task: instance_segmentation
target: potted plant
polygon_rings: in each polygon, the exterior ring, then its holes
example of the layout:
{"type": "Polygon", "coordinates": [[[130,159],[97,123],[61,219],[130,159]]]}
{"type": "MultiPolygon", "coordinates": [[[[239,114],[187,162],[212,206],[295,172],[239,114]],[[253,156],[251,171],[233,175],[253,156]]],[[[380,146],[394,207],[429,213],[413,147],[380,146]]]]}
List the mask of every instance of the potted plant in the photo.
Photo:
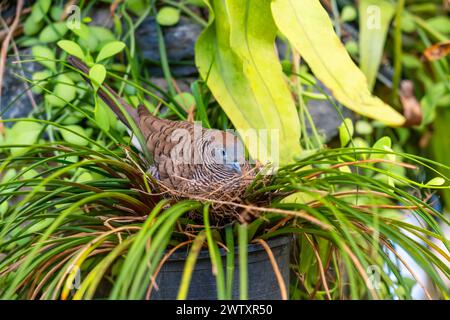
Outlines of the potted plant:
{"type": "MultiPolygon", "coordinates": [[[[330,20],[318,2],[302,1],[289,11],[285,1],[277,0],[257,3],[208,1],[209,20],[196,44],[196,62],[201,78],[191,85],[191,93],[177,92],[160,38],[161,63],[169,88],[166,92],[141,76],[132,31],[121,40],[130,41],[130,48],[106,31],[82,21],[81,28],[68,29],[51,48],[33,43],[32,54],[45,69],[31,80],[21,77],[45,98],[32,118],[1,120],[10,124],[0,147],[3,156],[0,162],[0,297],[4,299],[249,299],[310,299],[411,298],[411,280],[400,273],[399,264],[410,267],[396,249],[402,247],[427,274],[441,296],[446,297],[444,279],[449,277],[448,256],[431,239],[448,246],[448,241],[435,219],[448,223],[448,219],[414,190],[444,189],[448,178],[434,168],[448,168],[421,157],[395,151],[389,138],[384,136],[370,146],[356,143],[351,120],[346,119],[339,129],[341,147],[326,149],[313,125],[312,136],[306,130],[309,117],[305,99],[318,96],[311,89],[322,91],[317,79],[331,89],[336,99],[348,108],[391,125],[402,125],[403,117],[379,99],[371,95],[362,74],[336,39],[330,20]],[[269,148],[261,155],[253,144],[246,144],[249,155],[262,162],[278,162],[279,168],[270,175],[258,174],[238,197],[228,198],[174,194],[158,188],[153,175],[147,171],[150,158],[133,143],[133,135],[142,141],[137,130],[128,131],[94,93],[107,83],[115,87],[130,105],[142,103],[154,113],[173,120],[199,120],[205,127],[226,128],[235,127],[245,142],[249,128],[273,130],[279,135],[269,136],[279,148],[279,157],[269,148]],[[279,31],[295,49],[290,62],[282,65],[272,46],[279,31]],[[79,74],[65,62],[69,53],[88,63],[92,73],[79,74]],[[426,183],[417,182],[413,173],[425,167],[437,176],[426,183]],[[318,25],[306,16],[300,21],[294,19],[301,6],[322,22],[318,25]],[[419,227],[402,220],[405,211],[421,220],[424,225],[419,227]],[[300,69],[298,52],[304,57],[312,71],[300,69]],[[129,66],[108,63],[118,54],[129,66]],[[319,27],[324,38],[309,37],[319,27]],[[88,76],[95,88],[86,85],[82,76],[88,76]],[[108,34],[106,42],[93,35],[108,34]],[[250,13],[255,19],[245,19],[250,13]]],[[[52,13],[38,4],[33,20],[52,13]]],[[[427,297],[433,297],[419,278],[412,280],[422,286],[427,297]]],[[[145,14],[158,15],[159,7],[149,7],[145,14]]],[[[128,30],[134,30],[132,19],[126,19],[128,30]]],[[[129,7],[123,3],[122,12],[126,17],[129,7]]],[[[335,101],[323,91],[319,97],[335,101]]]]}

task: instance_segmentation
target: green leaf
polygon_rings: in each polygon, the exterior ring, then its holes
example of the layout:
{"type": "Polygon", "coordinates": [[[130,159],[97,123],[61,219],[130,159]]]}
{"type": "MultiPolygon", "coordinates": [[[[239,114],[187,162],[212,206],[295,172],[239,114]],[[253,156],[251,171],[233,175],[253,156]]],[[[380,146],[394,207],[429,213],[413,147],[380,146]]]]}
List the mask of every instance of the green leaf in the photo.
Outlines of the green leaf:
{"type": "Polygon", "coordinates": [[[88,137],[87,133],[86,132],[81,126],[75,125],[71,125],[64,127],[66,128],[75,132],[76,133],[73,133],[67,130],[61,129],[61,134],[63,138],[66,142],[81,146],[87,146],[89,143],[89,141],[82,137],[88,137]]]}
{"type": "Polygon", "coordinates": [[[125,48],[125,43],[119,41],[108,42],[105,46],[103,46],[98,55],[96,59],[97,64],[100,61],[108,58],[115,55],[120,52],[125,48]]]}
{"type": "Polygon", "coordinates": [[[427,25],[432,28],[439,32],[446,34],[450,34],[450,18],[446,16],[437,16],[426,20],[427,25]]]}
{"type": "Polygon", "coordinates": [[[206,7],[205,1],[203,0],[187,0],[187,4],[188,2],[189,4],[201,7],[206,7]]]}
{"type": "Polygon", "coordinates": [[[103,45],[107,43],[115,40],[113,33],[109,30],[105,28],[96,26],[88,26],[81,22],[80,28],[71,28],[72,32],[78,36],[79,36],[78,43],[84,48],[92,52],[96,52],[100,50],[103,45]]]}
{"type": "MultiPolygon", "coordinates": [[[[98,96],[94,96],[95,102],[95,107],[94,114],[97,124],[101,129],[105,131],[109,131],[111,123],[110,121],[109,108],[103,104],[99,102],[98,96]]],[[[96,64],[89,70],[89,78],[91,79],[93,87],[96,92],[104,81],[106,76],[106,70],[104,66],[100,64],[96,64]]]]}
{"type": "Polygon", "coordinates": [[[81,48],[78,44],[72,41],[66,40],[60,40],[62,41],[58,41],[57,45],[62,49],[71,55],[76,57],[83,61],[85,60],[85,56],[82,49],[81,48]]]}
{"type": "MultiPolygon", "coordinates": [[[[5,144],[18,144],[29,145],[34,144],[38,140],[39,136],[42,129],[42,125],[38,123],[34,122],[26,121],[18,121],[12,128],[8,133],[6,139],[5,144]]],[[[16,148],[11,148],[11,155],[18,155],[28,148],[18,147],[16,148]]]]}
{"type": "Polygon", "coordinates": [[[289,40],[308,64],[317,78],[329,88],[336,99],[348,108],[362,115],[379,120],[389,125],[398,126],[402,125],[405,121],[404,117],[380,99],[371,95],[365,76],[352,61],[333,29],[332,23],[327,13],[318,1],[304,0],[273,0],[272,5],[272,12],[276,23],[279,29],[289,40]]]}
{"type": "Polygon", "coordinates": [[[75,99],[76,91],[73,80],[65,74],[61,74],[57,79],[58,82],[53,90],[54,94],[62,98],[68,102],[70,102],[75,99]]]}
{"type": "Polygon", "coordinates": [[[341,16],[341,20],[344,22],[349,22],[354,21],[357,17],[357,12],[355,8],[351,5],[347,5],[342,9],[341,16]]]}
{"type": "Polygon", "coordinates": [[[76,35],[82,39],[86,40],[90,38],[91,37],[96,38],[95,35],[91,35],[90,28],[86,25],[84,23],[80,23],[79,27],[75,27],[75,25],[69,24],[69,29],[76,35]]]}
{"type": "Polygon", "coordinates": [[[219,103],[238,131],[252,157],[264,163],[286,164],[292,161],[294,155],[299,154],[301,150],[299,143],[300,133],[300,126],[296,107],[288,87],[285,81],[280,62],[274,50],[274,45],[277,29],[271,17],[270,8],[270,0],[244,2],[236,0],[226,2],[215,0],[210,2],[210,19],[208,27],[203,31],[196,44],[196,63],[203,78],[219,103]]]}
{"type": "Polygon", "coordinates": [[[444,184],[445,184],[445,179],[441,177],[436,177],[430,180],[430,181],[425,184],[428,186],[440,186],[444,184]]]}
{"type": "MultiPolygon", "coordinates": [[[[386,136],[383,137],[376,141],[372,148],[375,149],[377,149],[378,152],[380,152],[379,148],[380,149],[384,151],[391,151],[392,142],[390,137],[386,136]]],[[[370,156],[370,159],[384,159],[386,156],[386,154],[374,153],[373,152],[370,156]]]]}
{"type": "Polygon", "coordinates": [[[147,8],[147,6],[146,1],[140,0],[128,0],[125,2],[127,10],[129,10],[133,13],[138,16],[140,16],[144,13],[147,8]]]}
{"type": "Polygon", "coordinates": [[[387,136],[385,136],[377,140],[373,146],[374,149],[383,149],[386,147],[391,148],[392,145],[391,138],[387,136]]]}
{"type": "Polygon", "coordinates": [[[47,47],[38,45],[32,47],[32,53],[36,60],[45,67],[51,70],[52,71],[56,72],[55,56],[53,51],[47,47]]]}
{"type": "Polygon", "coordinates": [[[65,23],[63,22],[57,22],[46,26],[41,32],[39,36],[39,40],[44,43],[54,42],[60,39],[67,33],[68,29],[65,23]]]}
{"type": "Polygon", "coordinates": [[[409,54],[402,54],[401,61],[403,66],[408,69],[418,69],[422,67],[422,63],[420,60],[420,59],[413,55],[409,54]]]}
{"type": "Polygon", "coordinates": [[[96,102],[96,104],[94,112],[95,119],[97,123],[97,124],[101,129],[105,131],[109,131],[111,125],[109,112],[110,110],[106,105],[102,103],[96,102]]]}
{"type": "MultiPolygon", "coordinates": [[[[448,138],[449,134],[450,112],[450,108],[446,108],[444,109],[437,109],[436,117],[433,123],[433,127],[434,131],[433,136],[430,142],[433,159],[447,166],[447,168],[438,167],[436,165],[436,169],[440,170],[446,177],[450,177],[450,169],[447,169],[450,165],[450,139],[448,138]]],[[[443,189],[442,192],[447,212],[450,208],[450,189],[443,189]]]]}
{"type": "Polygon", "coordinates": [[[395,11],[394,5],[385,0],[361,0],[359,5],[360,27],[360,35],[359,39],[360,45],[360,66],[367,78],[369,89],[372,89],[375,83],[385,44],[386,36],[388,31],[389,25],[395,11]]]}
{"type": "Polygon", "coordinates": [[[60,21],[61,19],[61,17],[64,12],[64,8],[62,7],[57,6],[53,6],[50,10],[50,14],[51,18],[55,21],[60,21]]]}
{"type": "Polygon", "coordinates": [[[164,26],[171,26],[177,24],[180,18],[180,13],[178,9],[168,6],[166,6],[161,8],[158,12],[156,17],[156,21],[161,25],[164,26]]]}
{"type": "Polygon", "coordinates": [[[104,66],[100,64],[94,64],[96,65],[92,66],[89,72],[89,77],[92,81],[92,85],[93,85],[95,91],[97,91],[99,87],[104,82],[106,75],[106,70],[104,66]]]}
{"type": "Polygon", "coordinates": [[[28,36],[31,36],[35,34],[41,30],[44,24],[43,20],[36,23],[30,15],[25,21],[23,29],[24,30],[24,34],[28,36]]]}
{"type": "Polygon", "coordinates": [[[317,199],[310,194],[311,193],[303,192],[296,192],[284,198],[279,202],[282,203],[296,203],[305,204],[313,201],[317,199]]]}
{"type": "Polygon", "coordinates": [[[55,218],[43,218],[43,219],[33,224],[26,230],[25,234],[31,234],[36,233],[46,228],[52,224],[54,222],[55,218]]]}
{"type": "Polygon", "coordinates": [[[47,94],[45,97],[46,101],[50,104],[57,107],[61,107],[65,106],[69,102],[75,99],[76,95],[76,89],[73,80],[65,74],[61,74],[57,79],[58,83],[55,86],[53,90],[53,95],[47,94]]]}
{"type": "Polygon", "coordinates": [[[352,120],[348,118],[346,118],[340,126],[339,129],[339,134],[342,148],[343,147],[344,147],[350,142],[354,132],[354,128],[352,120]]]}
{"type": "Polygon", "coordinates": [[[99,50],[105,45],[110,42],[115,41],[116,41],[116,37],[113,32],[109,29],[103,27],[95,26],[90,26],[89,28],[91,33],[95,35],[95,36],[98,40],[101,46],[97,49],[99,50]]]}
{"type": "Polygon", "coordinates": [[[33,5],[30,17],[36,23],[40,22],[48,11],[50,7],[51,3],[51,0],[39,0],[33,5]]]}
{"type": "Polygon", "coordinates": [[[34,73],[33,72],[32,79],[34,83],[35,81],[36,85],[37,86],[34,86],[30,89],[35,93],[39,94],[42,92],[42,88],[39,86],[45,86],[47,82],[46,79],[48,79],[52,75],[50,71],[48,70],[41,70],[43,71],[38,71],[34,73]]]}
{"type": "Polygon", "coordinates": [[[0,216],[3,216],[7,211],[9,206],[7,201],[2,201],[4,202],[0,203],[0,216]]]}
{"type": "Polygon", "coordinates": [[[81,183],[87,182],[93,180],[93,178],[92,174],[86,171],[77,177],[76,182],[81,183]]]}
{"type": "Polygon", "coordinates": [[[194,96],[191,94],[187,92],[182,92],[174,97],[174,100],[187,111],[191,108],[195,106],[196,102],[194,96]]]}
{"type": "Polygon", "coordinates": [[[357,57],[359,53],[359,47],[356,41],[349,41],[345,44],[345,48],[349,54],[353,57],[357,57]]]}
{"type": "Polygon", "coordinates": [[[411,16],[412,15],[403,13],[401,19],[401,30],[407,33],[411,33],[415,31],[416,30],[416,26],[414,20],[411,16]]]}
{"type": "Polygon", "coordinates": [[[368,135],[372,133],[373,132],[373,128],[371,124],[367,121],[363,120],[358,120],[355,125],[355,129],[358,134],[363,135],[368,135]]]}
{"type": "Polygon", "coordinates": [[[9,169],[5,172],[2,172],[1,184],[2,183],[4,183],[12,181],[16,176],[17,175],[17,171],[14,169],[9,169]]]}

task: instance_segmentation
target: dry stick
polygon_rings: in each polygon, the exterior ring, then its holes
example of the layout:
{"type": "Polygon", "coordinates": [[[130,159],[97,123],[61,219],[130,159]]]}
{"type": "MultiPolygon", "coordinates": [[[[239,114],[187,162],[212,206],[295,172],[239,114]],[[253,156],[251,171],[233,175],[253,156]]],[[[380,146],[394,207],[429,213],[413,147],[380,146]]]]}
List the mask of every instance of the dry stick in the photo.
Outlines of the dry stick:
{"type": "Polygon", "coordinates": [[[409,210],[416,210],[420,208],[427,209],[423,207],[415,205],[406,206],[398,205],[351,205],[352,208],[367,209],[377,208],[378,209],[390,209],[409,210]]]}
{"type": "MultiPolygon", "coordinates": [[[[72,248],[68,249],[61,252],[52,257],[45,262],[37,271],[32,274],[34,279],[30,287],[30,294],[28,295],[28,299],[33,300],[36,296],[48,277],[53,274],[56,269],[52,269],[48,272],[46,274],[36,288],[37,281],[38,282],[41,275],[45,270],[48,267],[63,256],[66,255],[66,256],[60,263],[65,261],[71,257],[70,253],[75,252],[80,249],[83,245],[82,244],[72,248]]],[[[58,262],[57,266],[61,265],[58,262]]]]}
{"type": "Polygon", "coordinates": [[[286,285],[282,276],[275,258],[272,251],[268,245],[264,240],[260,239],[257,239],[253,242],[256,242],[260,244],[265,250],[268,255],[269,258],[272,265],[272,267],[276,276],[278,284],[279,285],[281,294],[282,300],[287,300],[288,298],[286,287],[286,285]]]}
{"type": "Polygon", "coordinates": [[[408,270],[419,285],[424,291],[425,294],[429,300],[433,300],[431,296],[431,295],[426,288],[426,286],[420,281],[418,276],[416,274],[406,262],[397,252],[388,242],[383,239],[380,240],[385,244],[385,245],[401,262],[405,267],[408,270]]]}
{"type": "Polygon", "coordinates": [[[222,204],[227,205],[234,206],[246,209],[251,210],[262,212],[266,212],[268,211],[276,213],[284,214],[286,215],[299,217],[304,219],[321,227],[326,230],[331,230],[332,227],[324,223],[316,218],[311,216],[307,214],[303,211],[292,211],[275,208],[258,207],[254,206],[241,204],[233,202],[228,201],[224,201],[206,198],[199,196],[190,196],[190,198],[196,199],[202,201],[222,204]]]}
{"type": "MultiPolygon", "coordinates": [[[[9,30],[5,29],[5,30],[0,31],[0,41],[3,41],[6,36],[7,35],[9,30]]],[[[16,29],[13,35],[14,36],[16,36],[22,33],[23,32],[23,28],[20,24],[16,29]]],[[[22,17],[23,16],[31,12],[32,7],[26,7],[28,8],[24,8],[21,12],[22,17]]],[[[14,17],[10,17],[10,18],[5,19],[5,23],[8,25],[11,23],[14,17]]],[[[1,7],[0,9],[1,11],[1,7]]]]}
{"type": "Polygon", "coordinates": [[[122,0],[114,0],[112,4],[110,6],[110,15],[113,16],[114,16],[114,13],[117,7],[121,1],[122,0]]]}
{"type": "MultiPolygon", "coordinates": [[[[391,164],[396,165],[410,169],[417,169],[417,166],[402,162],[398,162],[384,159],[369,159],[365,160],[362,160],[346,162],[341,163],[331,166],[330,165],[330,169],[335,169],[346,166],[362,164],[367,163],[387,163],[391,164]]],[[[321,175],[322,174],[326,173],[326,171],[320,171],[318,172],[305,177],[305,179],[310,179],[321,175]]]]}
{"type": "Polygon", "coordinates": [[[312,247],[319,267],[320,275],[328,300],[332,300],[331,296],[329,291],[330,291],[327,283],[324,268],[317,248],[313,242],[306,233],[305,236],[305,237],[312,247]]]}
{"type": "MultiPolygon", "coordinates": [[[[39,285],[39,286],[43,285],[49,276],[53,274],[53,272],[57,270],[69,260],[77,253],[75,252],[69,255],[52,268],[46,275],[39,285]]],[[[56,300],[56,293],[59,289],[59,287],[58,285],[55,289],[55,291],[53,293],[52,300],[56,300]]],[[[43,300],[43,297],[47,294],[50,289],[49,286],[42,294],[40,300],[43,300]]],[[[33,299],[34,299],[38,292],[37,290],[40,289],[38,290],[42,289],[39,287],[35,290],[37,291],[33,293],[33,299]]]]}
{"type": "Polygon", "coordinates": [[[178,250],[181,247],[193,242],[193,240],[187,240],[189,241],[182,242],[180,243],[169,251],[163,258],[158,265],[154,273],[151,278],[151,283],[147,291],[145,298],[145,300],[150,300],[150,297],[154,286],[158,291],[158,287],[156,283],[156,279],[160,271],[164,264],[174,252],[178,250]]]}
{"type": "Polygon", "coordinates": [[[186,107],[187,107],[187,110],[185,110],[188,114],[187,121],[192,122],[194,122],[195,110],[195,104],[193,105],[188,105],[187,102],[183,96],[181,91],[175,79],[172,79],[173,84],[176,91],[178,93],[186,107]]]}
{"type": "MultiPolygon", "coordinates": [[[[77,260],[99,240],[103,237],[105,237],[123,230],[141,230],[141,227],[133,226],[123,226],[112,230],[104,232],[100,235],[87,243],[87,244],[83,246],[83,249],[79,251],[75,257],[73,262],[77,262],[77,260]]],[[[68,268],[64,273],[61,278],[56,287],[55,288],[56,290],[53,297],[56,299],[56,292],[58,292],[60,287],[61,287],[70,271],[71,271],[71,268],[68,268]]],[[[64,301],[64,297],[60,297],[63,299],[64,301]]]]}
{"type": "MultiPolygon", "coordinates": [[[[382,192],[371,191],[357,190],[348,190],[350,191],[346,191],[333,193],[330,194],[334,197],[342,197],[350,195],[365,194],[371,194],[380,196],[388,198],[393,198],[393,197],[389,195],[382,192]]],[[[272,232],[276,230],[280,227],[282,226],[288,221],[294,217],[287,217],[281,221],[276,225],[270,229],[269,228],[269,232],[272,232]]],[[[318,201],[312,201],[305,204],[311,207],[318,207],[323,204],[322,203],[318,201]]],[[[325,195],[329,194],[328,192],[317,190],[317,193],[325,195]]],[[[409,207],[399,206],[402,209],[409,209],[407,208],[409,207]]],[[[352,207],[358,208],[362,208],[362,206],[354,206],[352,207]]],[[[416,209],[418,208],[408,208],[410,209],[416,209]]],[[[380,206],[376,207],[380,209],[380,206]]]]}
{"type": "MultiPolygon", "coordinates": [[[[22,64],[20,60],[20,56],[19,51],[16,44],[14,40],[12,40],[12,45],[14,53],[17,59],[18,60],[12,63],[16,63],[19,65],[19,69],[23,77],[26,78],[25,72],[23,70],[22,64]]],[[[28,83],[24,82],[25,90],[27,96],[34,110],[37,108],[37,104],[29,87],[28,83]]],[[[0,20],[5,28],[8,29],[8,27],[6,23],[3,18],[0,18],[0,20]]]]}
{"type": "Polygon", "coordinates": [[[67,17],[69,14],[68,10],[70,6],[74,5],[77,1],[76,0],[72,0],[68,2],[65,6],[62,15],[61,13],[60,21],[64,21],[67,17]]]}
{"type": "MultiPolygon", "coordinates": [[[[333,251],[333,247],[331,247],[330,252],[328,255],[326,264],[324,268],[324,270],[328,270],[330,267],[330,265],[332,257],[333,251]]],[[[318,290],[319,290],[321,282],[317,282],[314,289],[313,293],[310,295],[310,299],[314,299],[318,290]]]]}
{"type": "MultiPolygon", "coordinates": [[[[71,258],[72,258],[75,253],[71,254],[73,255],[69,255],[62,260],[50,270],[49,271],[40,282],[33,292],[33,293],[30,299],[33,300],[35,299],[39,292],[45,284],[49,277],[55,273],[59,268],[71,258]]],[[[111,248],[104,248],[106,249],[101,249],[95,250],[92,252],[91,257],[98,254],[111,251],[111,248]]],[[[42,295],[40,299],[44,299],[42,297],[46,295],[47,291],[45,291],[42,295]]]]}
{"type": "Polygon", "coordinates": [[[316,218],[311,216],[307,214],[303,211],[293,211],[274,208],[259,207],[250,205],[245,205],[230,201],[219,200],[195,195],[184,195],[174,190],[168,188],[162,184],[160,185],[166,189],[170,192],[177,195],[187,197],[201,201],[215,203],[237,207],[260,212],[265,212],[269,211],[271,212],[283,214],[291,216],[296,216],[304,219],[321,227],[326,230],[331,230],[332,227],[316,218]]]}
{"type": "Polygon", "coordinates": [[[275,231],[284,226],[287,222],[293,218],[291,215],[290,217],[286,217],[284,218],[274,226],[267,231],[267,233],[271,233],[275,231]]]}
{"type": "Polygon", "coordinates": [[[8,33],[3,41],[0,54],[0,98],[2,94],[2,88],[4,71],[7,52],[8,50],[9,44],[14,33],[14,32],[18,25],[20,20],[20,15],[22,10],[23,4],[23,0],[19,0],[17,1],[16,12],[15,17],[11,26],[8,33]]]}
{"type": "MultiPolygon", "coordinates": [[[[23,27],[22,25],[18,25],[18,26],[14,32],[12,36],[13,37],[20,36],[23,31],[23,27]]],[[[9,28],[5,28],[5,30],[0,31],[0,41],[4,40],[7,35],[9,31],[9,28]]]]}
{"type": "MultiPolygon", "coordinates": [[[[0,271],[0,276],[6,275],[8,273],[15,270],[16,269],[25,261],[27,257],[25,256],[16,262],[4,269],[0,271]]],[[[41,248],[41,252],[43,252],[52,247],[54,245],[51,243],[41,248]]],[[[45,242],[44,243],[44,244],[52,240],[53,239],[50,239],[45,242]]],[[[34,246],[33,244],[32,246],[34,246]]]]}
{"type": "MultiPolygon", "coordinates": [[[[347,245],[344,244],[343,247],[345,251],[350,257],[361,276],[364,280],[367,285],[370,281],[363,267],[360,262],[354,254],[347,245]]],[[[372,297],[377,300],[380,298],[374,289],[375,288],[369,287],[369,291],[371,292],[372,297]]]]}

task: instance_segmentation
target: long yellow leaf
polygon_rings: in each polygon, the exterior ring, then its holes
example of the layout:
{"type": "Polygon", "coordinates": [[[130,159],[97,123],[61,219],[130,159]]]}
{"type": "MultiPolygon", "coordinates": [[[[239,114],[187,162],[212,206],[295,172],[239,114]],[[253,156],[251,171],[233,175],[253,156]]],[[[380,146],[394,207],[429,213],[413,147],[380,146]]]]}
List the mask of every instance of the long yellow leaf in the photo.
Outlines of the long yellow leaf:
{"type": "Polygon", "coordinates": [[[296,107],[283,75],[281,65],[274,49],[274,45],[277,29],[271,17],[270,0],[249,0],[245,1],[231,0],[212,0],[210,4],[210,22],[198,40],[196,47],[196,63],[202,76],[213,94],[242,137],[252,157],[263,162],[270,162],[283,165],[293,161],[293,157],[301,152],[299,141],[300,137],[300,126],[296,107]],[[254,143],[256,137],[258,143],[254,143]],[[253,140],[249,140],[254,135],[253,140]]]}
{"type": "Polygon", "coordinates": [[[388,125],[399,126],[405,122],[404,117],[377,97],[372,96],[368,87],[367,80],[364,75],[351,59],[333,29],[332,22],[318,0],[272,0],[272,11],[275,22],[281,32],[285,35],[306,61],[317,78],[325,84],[332,92],[335,98],[348,108],[360,114],[383,122],[388,125]]]}

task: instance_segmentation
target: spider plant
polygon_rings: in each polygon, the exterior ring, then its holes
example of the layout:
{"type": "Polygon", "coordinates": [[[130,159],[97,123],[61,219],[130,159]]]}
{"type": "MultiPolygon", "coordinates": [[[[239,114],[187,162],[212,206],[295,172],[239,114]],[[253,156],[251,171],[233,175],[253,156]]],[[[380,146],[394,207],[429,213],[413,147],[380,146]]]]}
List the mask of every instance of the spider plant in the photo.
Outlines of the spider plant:
{"type": "MultiPolygon", "coordinates": [[[[294,54],[289,83],[295,89],[298,101],[288,103],[296,110],[299,104],[303,152],[291,163],[283,166],[273,176],[259,176],[246,191],[240,202],[203,198],[177,199],[159,191],[145,169],[146,165],[123,128],[102,111],[102,107],[90,99],[80,77],[63,66],[67,53],[48,50],[33,42],[35,55],[48,71],[45,79],[23,80],[32,83],[46,98],[34,113],[36,119],[16,119],[17,125],[8,133],[21,134],[20,123],[33,134],[23,141],[7,141],[0,144],[0,299],[148,299],[157,288],[158,272],[176,250],[189,250],[182,279],[179,285],[178,299],[186,298],[198,254],[202,250],[208,250],[216,278],[217,299],[231,298],[233,263],[223,265],[218,252],[223,247],[230,254],[238,246],[240,267],[240,299],[248,298],[247,243],[255,243],[264,247],[270,259],[271,251],[266,245],[268,240],[283,235],[294,235],[295,243],[291,261],[292,281],[286,284],[278,277],[282,297],[294,299],[411,299],[410,289],[413,283],[423,287],[427,297],[450,297],[444,282],[450,277],[448,243],[437,222],[449,225],[448,218],[435,209],[428,199],[435,190],[443,188],[448,179],[433,168],[445,170],[450,168],[423,158],[393,151],[383,138],[371,148],[352,147],[320,150],[321,142],[316,131],[312,140],[307,136],[305,122],[312,123],[303,99],[310,95],[311,74],[299,68],[299,56],[294,54]],[[421,282],[403,256],[398,253],[400,248],[406,251],[429,276],[433,289],[421,282]],[[218,223],[216,209],[224,205],[239,213],[239,218],[225,224],[218,223]],[[418,183],[416,176],[425,168],[439,177],[425,183],[418,183]],[[404,221],[406,213],[420,221],[420,227],[404,221]],[[409,278],[400,272],[402,265],[412,272],[409,278]],[[46,96],[63,97],[63,108],[60,101],[46,96]]],[[[197,80],[190,86],[196,107],[194,115],[173,81],[160,29],[158,33],[162,69],[169,85],[168,92],[156,87],[146,74],[140,74],[141,65],[136,53],[134,31],[154,7],[150,7],[135,22],[130,18],[124,1],[118,8],[129,29],[120,39],[130,44],[122,56],[128,65],[114,65],[114,72],[107,75],[117,81],[116,88],[133,106],[136,101],[151,101],[147,106],[159,116],[183,120],[191,116],[206,127],[231,128],[229,118],[213,99],[204,82],[197,80]],[[161,104],[168,108],[161,113],[161,104]]],[[[88,55],[102,50],[102,45],[83,42],[88,55]]],[[[81,45],[82,37],[74,32],[69,38],[81,45]]],[[[345,145],[352,139],[346,124],[347,139],[345,145]]],[[[240,52],[239,60],[245,58],[246,52],[240,52]]],[[[24,56],[23,64],[33,61],[24,56]]],[[[115,27],[122,31],[120,19],[115,27]]],[[[315,50],[327,54],[334,50],[315,50]]],[[[204,58],[199,65],[209,66],[204,58]]],[[[283,19],[277,19],[283,30],[283,19]]],[[[274,273],[279,272],[274,262],[274,273]]],[[[287,1],[278,1],[279,6],[287,1]]]]}
{"type": "MultiPolygon", "coordinates": [[[[141,161],[128,147],[106,148],[100,145],[98,150],[61,141],[27,145],[19,154],[1,158],[1,169],[15,170],[14,176],[0,184],[0,199],[3,208],[0,221],[0,294],[3,299],[86,299],[98,298],[121,299],[137,299],[150,298],[159,270],[172,253],[184,247],[191,248],[185,267],[187,275],[180,284],[179,298],[185,297],[196,256],[200,248],[209,248],[212,264],[216,266],[217,298],[230,298],[229,282],[217,255],[219,246],[231,250],[232,243],[239,243],[241,258],[245,260],[247,242],[264,244],[268,239],[284,234],[295,234],[296,244],[291,269],[296,276],[290,284],[291,299],[410,298],[411,281],[399,273],[399,264],[407,264],[397,251],[400,246],[424,269],[441,296],[448,297],[443,280],[449,277],[448,254],[431,240],[442,242],[448,250],[448,243],[435,219],[448,223],[448,219],[423,200],[420,193],[412,193],[412,189],[426,191],[439,187],[436,183],[422,184],[395,174],[394,165],[411,171],[437,164],[419,157],[387,151],[383,149],[351,148],[322,150],[282,168],[271,178],[257,178],[245,195],[245,203],[235,203],[237,208],[253,217],[223,226],[209,223],[214,215],[214,199],[192,199],[176,200],[155,192],[148,174],[141,169],[141,161]],[[402,212],[409,212],[422,222],[421,228],[402,221],[402,212]],[[370,286],[371,274],[367,271],[376,267],[379,284],[370,286]],[[254,200],[264,198],[263,204],[254,200]]],[[[246,280],[241,280],[241,297],[246,297],[246,280]]],[[[18,148],[18,145],[5,145],[2,149],[18,148]]],[[[431,297],[424,283],[419,283],[431,297]]],[[[49,127],[57,123],[44,122],[49,127]]]]}

